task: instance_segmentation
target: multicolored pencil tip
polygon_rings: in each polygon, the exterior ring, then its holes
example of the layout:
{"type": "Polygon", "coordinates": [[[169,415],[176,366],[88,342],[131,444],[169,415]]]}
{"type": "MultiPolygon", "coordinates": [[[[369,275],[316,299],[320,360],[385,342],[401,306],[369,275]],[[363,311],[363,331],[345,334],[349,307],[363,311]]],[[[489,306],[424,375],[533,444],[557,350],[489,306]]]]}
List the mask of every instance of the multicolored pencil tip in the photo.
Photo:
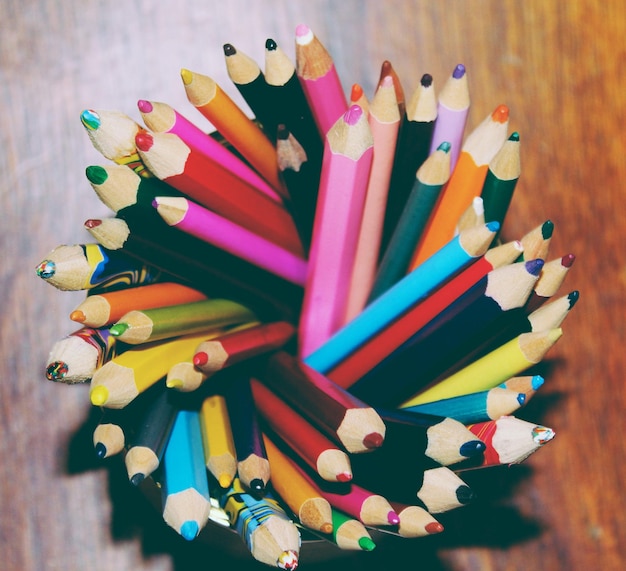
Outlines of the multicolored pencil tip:
{"type": "Polygon", "coordinates": [[[277,567],[286,571],[294,571],[298,566],[298,553],[292,550],[288,550],[281,553],[276,562],[277,567]]]}
{"type": "Polygon", "coordinates": [[[55,361],[47,365],[46,370],[46,379],[54,381],[60,381],[65,378],[69,371],[69,367],[66,362],[60,361],[55,361]]]}
{"type": "Polygon", "coordinates": [[[54,276],[56,271],[56,265],[53,261],[49,260],[43,260],[36,268],[36,273],[40,278],[44,279],[48,279],[54,276]]]}
{"type": "Polygon", "coordinates": [[[83,125],[86,129],[91,130],[97,130],[101,125],[101,119],[97,112],[90,109],[86,109],[81,112],[80,118],[83,125]]]}

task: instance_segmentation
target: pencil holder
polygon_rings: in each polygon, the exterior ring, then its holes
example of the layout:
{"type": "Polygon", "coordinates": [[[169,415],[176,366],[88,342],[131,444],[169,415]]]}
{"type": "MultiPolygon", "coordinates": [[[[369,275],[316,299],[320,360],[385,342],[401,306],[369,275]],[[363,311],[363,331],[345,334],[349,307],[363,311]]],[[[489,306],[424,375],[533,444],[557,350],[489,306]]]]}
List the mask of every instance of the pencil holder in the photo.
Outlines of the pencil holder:
{"type": "Polygon", "coordinates": [[[90,141],[108,162],[86,167],[88,183],[113,216],[84,222],[95,242],[58,246],[37,266],[37,275],[60,290],[84,290],[87,295],[70,316],[78,329],[52,346],[45,371],[49,381],[90,384],[90,404],[103,410],[92,436],[96,455],[103,459],[119,455],[131,483],[149,497],[166,524],[188,541],[201,541],[235,558],[253,558],[270,566],[293,570],[300,561],[320,562],[444,532],[439,517],[476,499],[463,477],[469,471],[519,463],[555,437],[552,429],[517,415],[545,381],[535,368],[563,335],[562,323],[579,298],[578,290],[558,294],[575,256],[548,253],[555,224],[550,220],[532,222],[525,236],[508,237],[503,225],[520,173],[520,135],[509,128],[509,107],[499,104],[473,130],[465,131],[470,102],[467,69],[458,63],[437,94],[433,77],[425,73],[406,102],[399,76],[386,60],[370,100],[357,83],[347,97],[330,54],[308,26],[299,25],[295,34],[295,64],[272,38],[265,43],[265,70],[230,43],[223,46],[229,77],[256,117],[252,121],[211,77],[183,68],[180,77],[193,113],[200,113],[217,128],[210,136],[167,103],[139,99],[137,106],[143,125],[122,112],[85,109],[80,118],[90,141]]]}

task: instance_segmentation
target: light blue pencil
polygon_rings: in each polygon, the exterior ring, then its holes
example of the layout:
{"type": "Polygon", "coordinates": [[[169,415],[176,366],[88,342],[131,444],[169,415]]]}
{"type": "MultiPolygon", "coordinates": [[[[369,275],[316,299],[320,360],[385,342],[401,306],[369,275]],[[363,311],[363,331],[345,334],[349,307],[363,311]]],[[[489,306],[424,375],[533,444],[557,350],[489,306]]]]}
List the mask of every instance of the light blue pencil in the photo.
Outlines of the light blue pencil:
{"type": "Polygon", "coordinates": [[[465,230],[453,238],[449,242],[370,304],[362,312],[336,332],[320,347],[310,354],[302,357],[305,363],[322,374],[326,374],[363,343],[374,336],[386,326],[454,275],[486,252],[500,226],[498,222],[489,223],[465,230]]]}
{"type": "Polygon", "coordinates": [[[199,415],[197,411],[180,410],[177,414],[163,458],[164,475],[162,485],[163,519],[186,540],[193,540],[208,521],[211,508],[208,481],[204,457],[199,415]]]}

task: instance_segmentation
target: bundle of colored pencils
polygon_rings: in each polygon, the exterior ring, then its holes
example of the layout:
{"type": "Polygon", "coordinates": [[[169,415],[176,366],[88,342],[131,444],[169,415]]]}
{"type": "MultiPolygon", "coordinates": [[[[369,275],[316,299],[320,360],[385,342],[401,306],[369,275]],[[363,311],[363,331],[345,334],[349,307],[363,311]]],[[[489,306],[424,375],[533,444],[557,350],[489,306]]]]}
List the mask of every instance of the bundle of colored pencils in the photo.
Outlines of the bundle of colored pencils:
{"type": "Polygon", "coordinates": [[[92,436],[97,457],[122,456],[132,485],[159,483],[164,521],[189,541],[197,537],[210,520],[239,532],[254,559],[288,570],[297,567],[302,536],[328,541],[341,549],[370,550],[376,546],[372,529],[404,537],[426,536],[444,530],[436,515],[470,503],[474,494],[461,478],[464,470],[519,463],[554,437],[554,431],[515,415],[545,381],[532,371],[562,335],[561,325],[579,298],[576,290],[557,295],[574,260],[573,254],[548,255],[554,224],[549,220],[531,224],[526,235],[507,241],[501,229],[520,174],[520,136],[508,131],[509,109],[500,103],[472,132],[465,132],[470,100],[466,69],[458,64],[436,95],[433,77],[425,73],[408,101],[390,61],[383,63],[376,90],[369,101],[357,83],[347,98],[329,52],[307,26],[299,25],[295,35],[295,62],[270,38],[265,44],[265,70],[231,44],[223,46],[228,74],[255,116],[251,120],[212,78],[183,68],[182,82],[190,103],[217,129],[208,135],[169,104],[141,99],[137,104],[144,126],[119,111],[83,110],[81,120],[92,143],[109,162],[86,167],[87,180],[113,216],[84,222],[95,242],[55,247],[37,267],[37,275],[61,290],[86,290],[86,297],[69,316],[80,327],[51,347],[46,370],[47,379],[65,383],[90,383],[90,402],[103,410],[92,436]]]}

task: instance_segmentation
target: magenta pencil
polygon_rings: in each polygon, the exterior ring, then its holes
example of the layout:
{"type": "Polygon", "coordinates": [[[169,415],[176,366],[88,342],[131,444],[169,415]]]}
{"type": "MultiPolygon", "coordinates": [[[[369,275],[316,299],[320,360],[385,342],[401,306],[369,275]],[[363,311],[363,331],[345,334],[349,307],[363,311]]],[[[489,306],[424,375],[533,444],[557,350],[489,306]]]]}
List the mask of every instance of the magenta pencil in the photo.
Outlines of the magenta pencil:
{"type": "Polygon", "coordinates": [[[163,132],[176,134],[188,145],[204,156],[222,167],[240,179],[278,202],[282,204],[282,198],[267,182],[250,167],[211,136],[207,134],[168,104],[154,101],[139,100],[137,105],[145,124],[151,131],[159,133],[163,132]]]}
{"type": "Polygon", "coordinates": [[[308,272],[299,327],[299,349],[301,356],[306,357],[320,346],[342,325],[358,238],[373,154],[373,139],[366,115],[359,106],[355,105],[337,120],[326,136],[322,164],[319,190],[309,255],[308,272]]]}
{"type": "Polygon", "coordinates": [[[323,137],[348,108],[348,103],[332,58],[330,54],[308,26],[301,24],[296,27],[295,37],[296,47],[296,71],[320,134],[323,137]]]}
{"type": "Polygon", "coordinates": [[[307,274],[307,262],[302,258],[249,230],[184,197],[156,197],[152,204],[166,223],[200,239],[262,268],[294,284],[304,286],[307,274]]]}
{"type": "Polygon", "coordinates": [[[456,164],[461,148],[470,105],[470,98],[466,70],[464,64],[458,64],[440,92],[437,108],[437,116],[434,127],[429,154],[433,153],[443,141],[451,144],[450,157],[450,167],[451,173],[456,164]]]}

